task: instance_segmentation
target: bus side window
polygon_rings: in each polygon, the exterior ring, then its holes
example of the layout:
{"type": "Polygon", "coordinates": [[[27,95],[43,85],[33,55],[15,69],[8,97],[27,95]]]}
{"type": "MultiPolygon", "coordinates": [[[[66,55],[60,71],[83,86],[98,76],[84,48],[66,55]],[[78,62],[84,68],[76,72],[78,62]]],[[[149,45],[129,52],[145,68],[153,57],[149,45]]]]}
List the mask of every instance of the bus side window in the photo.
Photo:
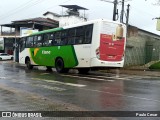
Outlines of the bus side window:
{"type": "Polygon", "coordinates": [[[43,45],[44,46],[50,46],[49,42],[50,36],[50,34],[44,34],[43,45]]]}
{"type": "Polygon", "coordinates": [[[82,44],[84,40],[84,35],[85,31],[84,33],[84,27],[82,26],[77,28],[76,29],[76,33],[75,44],[82,44]]]}
{"type": "Polygon", "coordinates": [[[54,37],[54,33],[51,33],[49,37],[49,46],[52,46],[53,45],[54,37]]]}
{"type": "Polygon", "coordinates": [[[37,36],[34,36],[34,47],[37,47],[37,43],[38,41],[37,36]]]}
{"type": "Polygon", "coordinates": [[[26,47],[33,47],[33,36],[29,36],[31,37],[27,37],[26,43],[26,47]]]}
{"type": "Polygon", "coordinates": [[[55,40],[55,33],[53,33],[52,40],[53,41],[51,41],[53,46],[57,44],[57,42],[55,40]]]}
{"type": "Polygon", "coordinates": [[[77,28],[76,29],[76,36],[84,36],[84,27],[82,26],[77,28]]]}
{"type": "Polygon", "coordinates": [[[61,32],[56,32],[55,35],[54,45],[61,45],[61,32]]]}
{"type": "Polygon", "coordinates": [[[83,44],[84,38],[84,36],[77,36],[79,37],[75,37],[75,44],[83,44]]]}
{"type": "Polygon", "coordinates": [[[84,44],[88,44],[91,43],[92,38],[93,26],[94,25],[88,25],[86,26],[85,27],[85,39],[84,44]]]}
{"type": "Polygon", "coordinates": [[[68,32],[69,31],[65,30],[61,32],[61,45],[66,45],[68,41],[68,32]]]}
{"type": "Polygon", "coordinates": [[[40,36],[37,36],[37,47],[41,47],[42,45],[42,35],[38,35],[40,36]]]}
{"type": "Polygon", "coordinates": [[[73,29],[69,29],[68,32],[68,44],[71,45],[75,44],[75,28],[71,28],[73,29]]]}

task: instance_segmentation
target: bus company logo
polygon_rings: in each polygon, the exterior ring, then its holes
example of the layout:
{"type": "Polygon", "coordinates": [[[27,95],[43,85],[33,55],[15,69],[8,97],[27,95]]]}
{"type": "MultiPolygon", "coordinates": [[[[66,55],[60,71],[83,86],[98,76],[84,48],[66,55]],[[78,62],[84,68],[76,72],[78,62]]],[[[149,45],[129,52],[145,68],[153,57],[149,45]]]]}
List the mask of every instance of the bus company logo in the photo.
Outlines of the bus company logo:
{"type": "Polygon", "coordinates": [[[42,50],[42,54],[51,54],[51,51],[48,51],[42,50]]]}
{"type": "Polygon", "coordinates": [[[12,116],[11,112],[2,112],[2,117],[12,117],[11,114],[12,116]]]}
{"type": "Polygon", "coordinates": [[[39,50],[39,48],[35,48],[34,51],[34,56],[36,56],[36,55],[39,50]]]}

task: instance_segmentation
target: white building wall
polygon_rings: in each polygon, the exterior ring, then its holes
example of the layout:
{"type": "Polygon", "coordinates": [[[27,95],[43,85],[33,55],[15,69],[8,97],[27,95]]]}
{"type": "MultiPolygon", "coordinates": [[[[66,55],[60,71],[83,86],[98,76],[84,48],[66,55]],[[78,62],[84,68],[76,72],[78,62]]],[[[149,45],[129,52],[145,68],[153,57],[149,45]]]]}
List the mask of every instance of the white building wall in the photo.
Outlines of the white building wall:
{"type": "Polygon", "coordinates": [[[78,16],[70,16],[72,15],[68,16],[59,16],[49,13],[48,12],[45,16],[45,18],[49,18],[54,20],[59,21],[59,27],[67,26],[70,25],[83,22],[88,21],[82,17],[78,16]]]}
{"type": "Polygon", "coordinates": [[[59,21],[60,17],[56,16],[52,14],[48,13],[48,14],[44,16],[47,18],[49,18],[54,20],[59,21]]]}
{"type": "Polygon", "coordinates": [[[59,23],[59,27],[61,27],[74,24],[83,22],[87,21],[83,19],[85,18],[81,18],[76,16],[63,16],[65,17],[60,17],[59,23]]]}

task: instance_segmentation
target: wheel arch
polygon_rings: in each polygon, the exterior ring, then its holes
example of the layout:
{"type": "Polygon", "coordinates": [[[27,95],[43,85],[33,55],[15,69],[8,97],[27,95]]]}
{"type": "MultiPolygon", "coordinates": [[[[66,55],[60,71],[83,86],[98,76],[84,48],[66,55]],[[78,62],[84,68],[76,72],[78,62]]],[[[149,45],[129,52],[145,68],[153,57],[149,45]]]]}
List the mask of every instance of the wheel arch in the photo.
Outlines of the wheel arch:
{"type": "Polygon", "coordinates": [[[25,59],[25,64],[26,64],[28,59],[30,59],[30,57],[28,55],[25,59]]]}
{"type": "Polygon", "coordinates": [[[59,59],[62,59],[65,67],[65,63],[63,58],[59,56],[57,57],[56,57],[54,62],[55,62],[56,65],[56,61],[59,59]]]}
{"type": "Polygon", "coordinates": [[[55,60],[55,67],[57,72],[60,73],[67,73],[69,70],[69,68],[66,68],[65,65],[64,61],[62,57],[57,57],[55,60]]]}

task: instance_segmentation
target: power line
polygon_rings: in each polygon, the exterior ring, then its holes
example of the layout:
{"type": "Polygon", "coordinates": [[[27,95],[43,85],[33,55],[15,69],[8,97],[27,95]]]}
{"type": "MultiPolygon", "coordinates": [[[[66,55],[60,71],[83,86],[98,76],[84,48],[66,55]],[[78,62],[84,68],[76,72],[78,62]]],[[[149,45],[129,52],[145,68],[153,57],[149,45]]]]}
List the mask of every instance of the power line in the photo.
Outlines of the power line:
{"type": "MultiPolygon", "coordinates": [[[[6,14],[0,18],[0,20],[3,20],[16,14],[19,12],[20,12],[26,8],[29,8],[40,3],[41,2],[45,1],[43,0],[37,0],[31,3],[31,1],[27,2],[27,4],[23,4],[23,6],[21,7],[19,7],[13,10],[13,12],[11,12],[8,14],[6,14]],[[29,4],[30,3],[32,4],[29,4]]],[[[32,0],[32,1],[33,1],[34,0],[32,0]]]]}
{"type": "Polygon", "coordinates": [[[118,12],[117,5],[120,3],[122,3],[122,5],[120,17],[120,22],[123,23],[124,11],[125,13],[124,8],[125,4],[124,3],[129,1],[133,1],[131,0],[124,0],[120,1],[116,0],[112,1],[106,0],[99,0],[102,1],[110,3],[113,3],[114,4],[113,13],[113,21],[119,20],[118,19],[118,15],[119,17],[118,12]]]}
{"type": "Polygon", "coordinates": [[[0,15],[2,16],[0,17],[7,16],[5,15],[9,13],[10,15],[10,13],[15,11],[24,6],[30,3],[31,2],[33,2],[33,0],[29,0],[31,1],[28,1],[18,6],[18,7],[11,10],[7,12],[6,11],[4,15],[0,15]]]}
{"type": "Polygon", "coordinates": [[[118,4],[118,0],[111,1],[105,0],[99,0],[102,1],[110,3],[113,3],[114,4],[113,11],[113,16],[112,20],[115,21],[116,21],[116,16],[118,15],[117,4],[118,4]]]}
{"type": "Polygon", "coordinates": [[[102,1],[110,3],[114,3],[114,1],[103,0],[99,0],[102,1]]]}
{"type": "MultiPolygon", "coordinates": [[[[5,16],[1,17],[0,20],[3,20],[16,14],[19,12],[23,11],[24,8],[26,10],[25,8],[27,8],[27,9],[36,5],[39,4],[40,2],[44,2],[44,0],[37,0],[32,3],[32,4],[28,4],[28,5],[23,4],[24,6],[23,7],[19,7],[15,9],[16,11],[14,11],[14,12],[10,13],[5,16]],[[16,10],[16,9],[18,9],[18,10],[16,10]]],[[[62,4],[71,1],[71,0],[67,0],[59,4],[62,4]]],[[[58,5],[53,6],[46,9],[49,9],[49,8],[57,7],[58,5]]],[[[36,12],[35,14],[39,13],[45,10],[40,11],[36,12]]],[[[32,15],[33,15],[33,12],[32,12],[32,15]]],[[[30,0],[29,2],[31,2],[30,0]]],[[[20,15],[18,14],[18,16],[20,15]]],[[[28,17],[28,15],[27,16],[28,17]]],[[[33,0],[32,0],[33,1],[33,0]]],[[[28,2],[27,2],[28,3],[28,2]]],[[[31,16],[31,15],[30,15],[31,16]]]]}
{"type": "MultiPolygon", "coordinates": [[[[56,5],[46,8],[43,10],[36,12],[35,12],[31,14],[26,16],[26,17],[35,15],[36,14],[40,13],[45,11],[46,13],[47,9],[58,7],[58,5],[66,3],[70,1],[73,1],[71,0],[67,0],[65,1],[60,3],[56,5]]],[[[25,17],[25,16],[24,15],[24,17],[25,17]]]]}
{"type": "Polygon", "coordinates": [[[147,15],[149,15],[153,17],[153,16],[157,16],[155,15],[154,14],[147,11],[145,11],[142,9],[132,6],[131,8],[133,11],[136,11],[140,13],[141,15],[142,13],[142,12],[147,15]],[[133,9],[134,9],[135,10],[133,10],[133,9]]]}

